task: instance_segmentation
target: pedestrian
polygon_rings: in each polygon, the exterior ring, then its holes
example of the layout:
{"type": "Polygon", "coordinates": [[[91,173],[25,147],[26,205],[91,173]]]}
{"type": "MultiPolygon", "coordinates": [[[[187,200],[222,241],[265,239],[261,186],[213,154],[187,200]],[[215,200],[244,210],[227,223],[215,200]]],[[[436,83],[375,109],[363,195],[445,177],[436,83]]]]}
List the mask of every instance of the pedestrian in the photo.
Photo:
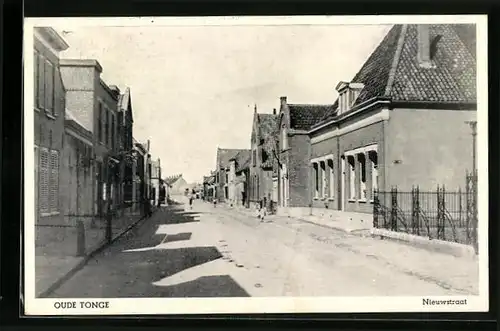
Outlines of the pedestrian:
{"type": "Polygon", "coordinates": [[[216,208],[217,202],[216,196],[215,198],[214,196],[213,201],[214,208],[216,208]]]}
{"type": "MultiPolygon", "coordinates": [[[[189,196],[189,204],[191,211],[193,208],[193,203],[194,195],[192,192],[189,196]]],[[[194,191],[195,190],[191,191],[194,192],[194,191]]]]}

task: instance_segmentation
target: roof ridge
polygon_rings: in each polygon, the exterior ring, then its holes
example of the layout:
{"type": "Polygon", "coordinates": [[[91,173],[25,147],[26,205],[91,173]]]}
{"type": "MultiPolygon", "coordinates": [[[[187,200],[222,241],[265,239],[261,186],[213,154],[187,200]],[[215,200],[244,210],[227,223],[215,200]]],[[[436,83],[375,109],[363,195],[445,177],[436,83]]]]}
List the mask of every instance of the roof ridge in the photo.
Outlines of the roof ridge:
{"type": "Polygon", "coordinates": [[[291,106],[333,106],[333,103],[326,104],[322,104],[306,103],[297,103],[291,104],[289,103],[286,105],[291,106]]]}
{"type": "Polygon", "coordinates": [[[395,76],[400,60],[402,49],[406,38],[408,26],[407,24],[402,25],[395,52],[393,56],[393,61],[390,69],[384,94],[384,96],[389,96],[392,88],[395,76]]]}

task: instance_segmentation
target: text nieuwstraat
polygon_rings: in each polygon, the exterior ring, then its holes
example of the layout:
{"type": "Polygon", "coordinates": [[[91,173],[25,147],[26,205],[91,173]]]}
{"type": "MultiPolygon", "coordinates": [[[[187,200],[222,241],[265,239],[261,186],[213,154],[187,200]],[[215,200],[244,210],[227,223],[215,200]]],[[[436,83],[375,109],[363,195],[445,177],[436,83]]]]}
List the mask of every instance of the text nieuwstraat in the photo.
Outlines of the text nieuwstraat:
{"type": "Polygon", "coordinates": [[[421,299],[423,300],[422,305],[427,306],[437,306],[442,305],[440,306],[447,305],[467,305],[467,299],[450,299],[444,300],[426,299],[421,299]]]}

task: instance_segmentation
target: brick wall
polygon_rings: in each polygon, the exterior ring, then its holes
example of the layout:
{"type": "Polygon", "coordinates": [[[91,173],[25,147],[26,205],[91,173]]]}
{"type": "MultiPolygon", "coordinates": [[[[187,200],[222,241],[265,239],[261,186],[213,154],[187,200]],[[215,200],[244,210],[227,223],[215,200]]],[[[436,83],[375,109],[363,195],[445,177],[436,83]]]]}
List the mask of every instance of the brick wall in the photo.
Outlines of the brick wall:
{"type": "Polygon", "coordinates": [[[310,157],[310,140],[309,135],[301,134],[299,135],[294,135],[289,137],[289,143],[290,149],[288,152],[289,186],[289,207],[306,207],[311,203],[309,189],[310,171],[309,167],[310,157]]]}

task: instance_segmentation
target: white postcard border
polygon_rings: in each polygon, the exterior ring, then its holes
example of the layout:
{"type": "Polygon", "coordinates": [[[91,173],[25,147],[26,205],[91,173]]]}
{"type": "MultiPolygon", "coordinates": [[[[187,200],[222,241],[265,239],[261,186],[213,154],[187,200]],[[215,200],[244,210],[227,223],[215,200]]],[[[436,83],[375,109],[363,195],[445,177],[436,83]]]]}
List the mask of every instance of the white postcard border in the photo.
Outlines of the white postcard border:
{"type": "Polygon", "coordinates": [[[26,152],[24,156],[25,199],[24,240],[24,268],[25,272],[24,287],[25,315],[118,315],[175,314],[260,313],[303,313],[322,312],[326,313],[385,312],[448,312],[489,311],[488,239],[488,107],[487,15],[397,15],[395,16],[306,16],[284,17],[188,17],[175,18],[153,17],[92,18],[25,18],[24,30],[24,148],[26,152]],[[479,246],[479,296],[427,297],[310,297],[204,298],[154,298],[110,299],[96,298],[95,301],[107,301],[110,307],[104,310],[79,308],[80,302],[89,302],[93,299],[45,299],[35,298],[35,284],[34,167],[34,155],[30,152],[34,149],[33,82],[33,26],[47,26],[68,28],[78,26],[176,26],[209,25],[213,26],[250,25],[287,25],[306,24],[310,25],[385,24],[407,24],[410,23],[475,23],[477,27],[477,139],[478,149],[478,202],[479,224],[478,230],[479,246]],[[423,305],[423,299],[438,300],[468,300],[466,305],[423,305]],[[54,304],[61,301],[76,302],[78,308],[69,310],[55,309],[54,304]]]}

